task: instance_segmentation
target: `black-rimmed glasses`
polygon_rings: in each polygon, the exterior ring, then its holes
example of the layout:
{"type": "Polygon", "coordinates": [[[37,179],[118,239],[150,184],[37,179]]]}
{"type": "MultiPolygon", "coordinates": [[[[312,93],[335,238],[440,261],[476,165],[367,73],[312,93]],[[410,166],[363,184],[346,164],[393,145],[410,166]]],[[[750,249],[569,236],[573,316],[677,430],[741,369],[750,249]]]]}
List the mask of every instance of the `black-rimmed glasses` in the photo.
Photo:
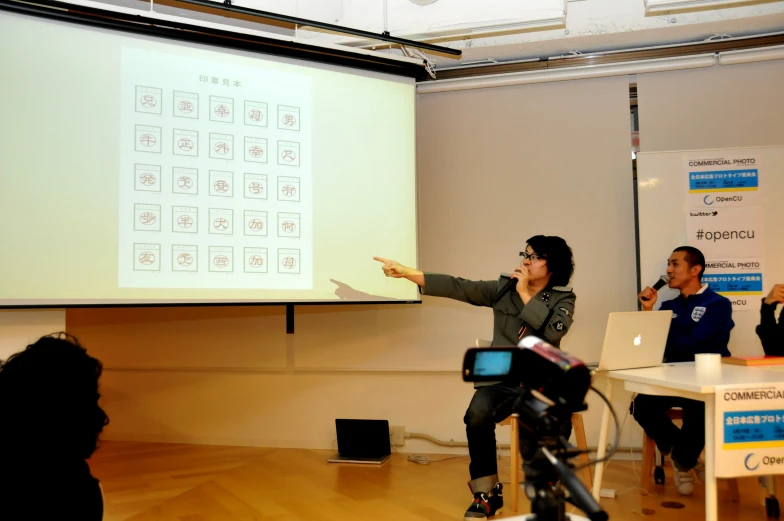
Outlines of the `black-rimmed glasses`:
{"type": "Polygon", "coordinates": [[[525,260],[528,260],[535,261],[539,259],[545,260],[547,258],[543,255],[542,255],[535,253],[520,252],[520,256],[525,260]]]}

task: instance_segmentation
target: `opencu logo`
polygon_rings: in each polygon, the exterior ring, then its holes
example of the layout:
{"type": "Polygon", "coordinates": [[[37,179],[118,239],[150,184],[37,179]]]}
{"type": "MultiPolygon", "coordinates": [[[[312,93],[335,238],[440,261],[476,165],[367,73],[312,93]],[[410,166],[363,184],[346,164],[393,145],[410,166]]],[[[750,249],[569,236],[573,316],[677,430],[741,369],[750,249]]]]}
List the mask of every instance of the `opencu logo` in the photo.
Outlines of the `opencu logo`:
{"type": "Polygon", "coordinates": [[[715,203],[721,203],[742,202],[743,200],[743,195],[721,196],[715,196],[711,194],[706,194],[703,199],[703,203],[707,206],[709,206],[715,203]]]}
{"type": "Polygon", "coordinates": [[[754,457],[756,453],[749,453],[744,460],[744,464],[747,469],[751,471],[756,470],[760,466],[760,462],[764,466],[768,467],[772,466],[776,466],[784,464],[784,457],[768,456],[764,456],[761,461],[754,457]]]}
{"type": "Polygon", "coordinates": [[[746,457],[744,461],[744,465],[748,470],[752,471],[756,470],[759,466],[759,462],[758,462],[752,467],[750,463],[750,461],[754,455],[754,453],[749,453],[746,457]]]}

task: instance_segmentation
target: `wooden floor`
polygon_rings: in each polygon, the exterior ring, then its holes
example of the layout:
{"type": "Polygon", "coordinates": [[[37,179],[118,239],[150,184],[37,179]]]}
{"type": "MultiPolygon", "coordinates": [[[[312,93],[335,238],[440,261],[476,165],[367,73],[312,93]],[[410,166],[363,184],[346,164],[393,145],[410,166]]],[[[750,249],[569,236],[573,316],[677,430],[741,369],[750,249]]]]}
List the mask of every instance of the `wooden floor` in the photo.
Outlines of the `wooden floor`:
{"type": "MultiPolygon", "coordinates": [[[[466,484],[468,457],[460,457],[424,465],[408,461],[405,455],[395,454],[383,466],[339,465],[326,463],[329,451],[208,446],[104,441],[90,462],[94,474],[103,484],[106,503],[105,521],[162,521],[339,520],[343,521],[364,520],[459,520],[472,499],[466,484]]],[[[612,520],[655,518],[671,521],[704,519],[704,489],[698,482],[693,497],[685,498],[675,492],[668,470],[668,484],[643,495],[636,486],[639,482],[639,463],[615,460],[605,471],[604,488],[615,488],[621,495],[615,499],[603,499],[602,504],[612,520]],[[665,502],[678,502],[683,508],[664,507],[665,502]]],[[[719,482],[719,516],[722,521],[765,520],[765,509],[760,503],[760,490],[755,479],[740,480],[741,501],[735,504],[726,499],[728,488],[725,482],[719,482]]],[[[509,464],[501,460],[501,478],[508,476],[509,464]]],[[[528,504],[522,494],[519,514],[528,512],[528,504]]],[[[509,518],[516,514],[508,511],[495,519],[509,518]]],[[[433,455],[434,461],[445,456],[433,455]]]]}

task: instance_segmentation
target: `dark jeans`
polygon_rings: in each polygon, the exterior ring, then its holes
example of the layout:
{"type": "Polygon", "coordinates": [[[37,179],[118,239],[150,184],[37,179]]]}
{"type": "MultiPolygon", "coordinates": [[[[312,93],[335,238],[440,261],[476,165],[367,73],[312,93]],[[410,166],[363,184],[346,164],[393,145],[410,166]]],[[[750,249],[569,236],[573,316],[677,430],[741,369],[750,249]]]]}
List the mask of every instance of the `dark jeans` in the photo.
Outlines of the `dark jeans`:
{"type": "MultiPolygon", "coordinates": [[[[478,387],[464,416],[470,459],[469,469],[471,480],[497,474],[496,443],[495,430],[496,424],[512,414],[514,402],[521,395],[521,388],[503,384],[478,387]]],[[[530,435],[525,429],[521,428],[519,434],[521,452],[526,453],[531,443],[537,440],[531,440],[530,435]]],[[[571,423],[562,427],[561,434],[568,439],[571,432],[571,423]]]]}
{"type": "Polygon", "coordinates": [[[661,396],[638,394],[633,403],[633,416],[649,437],[653,439],[660,451],[666,454],[671,451],[673,460],[684,470],[694,468],[705,443],[705,408],[702,402],[679,397],[661,396]],[[667,411],[675,406],[683,409],[682,428],[678,428],[667,415],[667,411]]]}

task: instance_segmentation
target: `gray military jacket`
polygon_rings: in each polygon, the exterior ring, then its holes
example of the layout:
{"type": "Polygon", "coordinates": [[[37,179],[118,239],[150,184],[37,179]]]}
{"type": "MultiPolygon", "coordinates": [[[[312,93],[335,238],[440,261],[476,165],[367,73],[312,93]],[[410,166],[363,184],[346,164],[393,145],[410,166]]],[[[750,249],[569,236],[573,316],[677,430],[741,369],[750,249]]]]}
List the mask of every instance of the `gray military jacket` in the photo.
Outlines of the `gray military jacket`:
{"type": "Polygon", "coordinates": [[[498,298],[498,292],[509,280],[509,276],[501,276],[497,281],[473,281],[441,274],[424,273],[425,283],[421,294],[432,296],[446,297],[478,306],[492,307],[494,316],[492,346],[516,346],[519,342],[519,331],[524,328],[523,336],[535,335],[555,346],[559,346],[561,339],[567,332],[573,321],[576,296],[569,287],[556,286],[544,289],[534,296],[527,304],[523,303],[518,293],[513,290],[498,298]]]}

